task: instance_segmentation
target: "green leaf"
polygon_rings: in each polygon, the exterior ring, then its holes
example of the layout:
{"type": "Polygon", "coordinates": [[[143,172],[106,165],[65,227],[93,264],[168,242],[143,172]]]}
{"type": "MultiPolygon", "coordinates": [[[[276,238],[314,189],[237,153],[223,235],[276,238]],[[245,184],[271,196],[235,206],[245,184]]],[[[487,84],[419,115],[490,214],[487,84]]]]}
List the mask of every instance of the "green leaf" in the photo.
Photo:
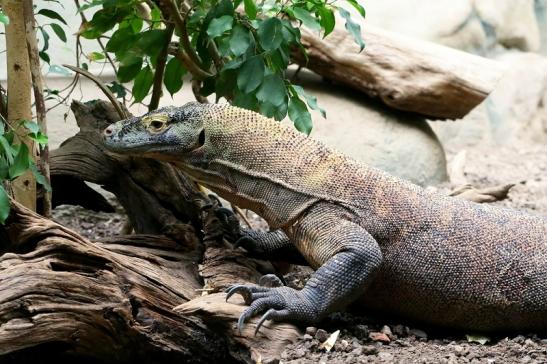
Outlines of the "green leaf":
{"type": "Polygon", "coordinates": [[[1,183],[0,184],[0,224],[4,224],[9,215],[10,209],[10,204],[8,196],[6,192],[1,183]]]}
{"type": "Polygon", "coordinates": [[[117,98],[122,98],[126,96],[126,91],[124,87],[122,85],[115,81],[112,81],[107,87],[114,93],[115,93],[117,98]]]}
{"type": "Polygon", "coordinates": [[[237,81],[238,89],[245,93],[249,93],[253,91],[259,87],[262,82],[264,76],[265,68],[264,62],[260,56],[253,56],[245,61],[241,67],[238,76],[237,81]]]}
{"type": "Polygon", "coordinates": [[[283,80],[280,76],[276,74],[272,74],[264,77],[262,84],[256,94],[257,99],[262,102],[267,102],[275,106],[279,105],[285,101],[286,91],[285,85],[283,80]]]}
{"type": "Polygon", "coordinates": [[[135,81],[132,90],[132,92],[135,102],[141,102],[148,94],[153,83],[154,75],[152,71],[149,66],[147,66],[140,71],[135,78],[135,81]]]}
{"type": "Polygon", "coordinates": [[[342,8],[338,8],[339,12],[342,17],[346,19],[346,22],[345,27],[350,33],[353,37],[355,42],[360,46],[360,51],[364,50],[365,44],[362,38],[360,25],[354,22],[353,21],[349,12],[342,8]]]}
{"type": "Polygon", "coordinates": [[[279,47],[282,42],[284,38],[282,30],[283,26],[281,22],[278,18],[270,18],[260,22],[258,30],[258,36],[260,43],[262,47],[265,51],[272,51],[279,47]]]}
{"type": "Polygon", "coordinates": [[[296,129],[308,135],[312,129],[312,123],[311,116],[304,102],[297,97],[294,96],[289,99],[288,112],[289,117],[294,124],[296,129]]]}
{"type": "Polygon", "coordinates": [[[51,27],[57,36],[60,40],[66,43],[67,39],[65,32],[60,25],[53,23],[49,25],[51,26],[51,27]]]}
{"type": "Polygon", "coordinates": [[[301,86],[297,85],[291,85],[292,89],[297,93],[299,97],[305,98],[307,103],[309,107],[320,112],[322,114],[323,118],[326,118],[326,111],[318,105],[317,99],[315,96],[307,94],[303,88],[301,86]]]}
{"type": "Polygon", "coordinates": [[[250,110],[254,110],[255,111],[257,107],[257,102],[256,97],[252,94],[245,94],[238,92],[237,91],[233,101],[233,105],[236,106],[250,110]]]}
{"type": "Polygon", "coordinates": [[[366,16],[366,12],[363,6],[360,5],[357,0],[347,0],[360,14],[364,19],[366,16]]]}
{"type": "Polygon", "coordinates": [[[315,17],[310,14],[306,9],[300,8],[292,8],[295,17],[303,23],[303,25],[315,31],[320,31],[321,27],[319,23],[315,17]]]}
{"type": "Polygon", "coordinates": [[[71,76],[72,74],[69,70],[64,67],[57,65],[50,65],[49,70],[48,72],[53,73],[59,74],[65,76],[71,76]]]}
{"type": "Polygon", "coordinates": [[[320,22],[321,27],[325,30],[324,31],[323,37],[325,37],[333,31],[335,26],[335,16],[333,10],[324,6],[319,8],[320,22]]]}
{"type": "Polygon", "coordinates": [[[39,27],[39,29],[42,35],[44,44],[42,50],[40,51],[45,52],[49,47],[49,35],[45,30],[43,27],[39,27]]]}
{"type": "Polygon", "coordinates": [[[138,74],[141,69],[143,61],[140,57],[131,56],[126,58],[122,61],[117,73],[117,77],[120,82],[128,82],[132,80],[138,74]]]}
{"type": "Polygon", "coordinates": [[[171,96],[175,93],[179,91],[183,85],[183,77],[186,72],[186,70],[181,63],[177,58],[171,58],[167,63],[165,70],[163,82],[171,96]]]}
{"type": "Polygon", "coordinates": [[[10,143],[2,134],[0,137],[0,146],[4,151],[5,152],[1,154],[4,154],[10,165],[14,162],[12,150],[10,143]]]}
{"type": "Polygon", "coordinates": [[[47,17],[53,19],[58,20],[66,25],[67,25],[67,23],[61,15],[54,11],[49,9],[40,9],[37,14],[39,14],[47,17]]]}
{"type": "Polygon", "coordinates": [[[30,163],[29,152],[28,147],[24,144],[19,145],[17,156],[16,154],[13,164],[9,168],[9,175],[10,179],[16,178],[23,174],[29,169],[30,163]]]}
{"type": "Polygon", "coordinates": [[[40,127],[36,122],[25,120],[23,123],[24,127],[28,129],[29,133],[36,134],[40,132],[40,127]]]}
{"type": "Polygon", "coordinates": [[[90,2],[90,3],[82,5],[78,10],[78,12],[81,12],[93,7],[101,5],[106,1],[104,0],[94,0],[90,2]]]}
{"type": "Polygon", "coordinates": [[[287,113],[287,104],[286,99],[279,105],[274,105],[268,102],[265,102],[261,103],[259,110],[260,113],[268,117],[272,117],[276,120],[278,121],[282,120],[286,117],[287,113]]]}
{"type": "Polygon", "coordinates": [[[244,0],[244,6],[245,12],[249,18],[249,19],[253,20],[256,18],[257,12],[257,7],[254,1],[255,0],[244,0]]]}
{"type": "Polygon", "coordinates": [[[491,341],[490,337],[479,335],[466,335],[466,338],[468,342],[474,342],[478,343],[482,345],[485,345],[486,343],[491,341]]]}
{"type": "Polygon", "coordinates": [[[1,9],[0,12],[0,23],[3,23],[5,25],[9,25],[9,17],[6,15],[5,14],[1,9]]]}
{"type": "Polygon", "coordinates": [[[47,180],[44,176],[38,169],[35,163],[31,161],[30,167],[29,167],[35,178],[37,183],[38,183],[44,187],[48,192],[52,191],[51,187],[47,180]]]}
{"type": "Polygon", "coordinates": [[[113,33],[109,40],[106,44],[105,49],[109,52],[116,52],[125,50],[132,46],[135,40],[135,35],[131,27],[126,27],[117,30],[113,33]]]}
{"type": "Polygon", "coordinates": [[[167,33],[165,29],[153,29],[139,34],[139,38],[136,43],[136,47],[140,50],[145,54],[151,57],[156,57],[162,49],[166,41],[167,33]]]}
{"type": "Polygon", "coordinates": [[[91,61],[97,61],[105,59],[105,55],[103,53],[99,52],[89,52],[91,53],[87,54],[87,58],[91,61]]]}
{"type": "Polygon", "coordinates": [[[45,61],[45,62],[49,64],[50,62],[50,58],[48,54],[44,51],[40,51],[39,54],[40,58],[45,61]]]}
{"type": "Polygon", "coordinates": [[[231,52],[236,56],[239,56],[245,53],[249,47],[251,43],[251,36],[248,29],[238,24],[233,28],[229,43],[231,52]]]}
{"type": "Polygon", "coordinates": [[[232,29],[233,19],[232,15],[224,15],[219,18],[216,18],[211,21],[207,29],[207,33],[209,37],[213,39],[221,35],[225,32],[232,29]]]}

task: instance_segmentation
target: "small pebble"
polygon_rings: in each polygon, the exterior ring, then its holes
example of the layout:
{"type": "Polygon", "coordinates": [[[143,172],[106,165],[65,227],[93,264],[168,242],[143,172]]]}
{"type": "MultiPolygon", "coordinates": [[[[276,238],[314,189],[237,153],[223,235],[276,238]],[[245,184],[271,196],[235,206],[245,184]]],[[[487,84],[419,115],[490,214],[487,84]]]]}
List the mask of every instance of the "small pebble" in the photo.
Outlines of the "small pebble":
{"type": "Polygon", "coordinates": [[[307,327],[305,333],[312,336],[313,338],[317,332],[317,328],[315,327],[307,327]]]}
{"type": "Polygon", "coordinates": [[[303,336],[303,340],[309,341],[313,339],[313,336],[309,335],[310,334],[306,334],[303,336]]]}
{"type": "Polygon", "coordinates": [[[413,335],[420,339],[427,339],[427,335],[423,330],[417,329],[410,329],[409,335],[413,335]]]}
{"type": "Polygon", "coordinates": [[[316,331],[315,338],[316,339],[321,343],[325,342],[329,337],[329,335],[326,331],[322,329],[319,329],[316,331]]]}
{"type": "Polygon", "coordinates": [[[398,336],[401,337],[408,335],[408,327],[406,327],[402,325],[397,325],[393,327],[393,333],[398,336]]]}
{"type": "Polygon", "coordinates": [[[354,331],[354,333],[357,338],[364,339],[368,337],[369,335],[369,330],[367,326],[366,325],[358,324],[360,325],[356,325],[356,326],[353,331],[354,331]]]}
{"type": "Polygon", "coordinates": [[[384,325],[380,331],[382,333],[386,335],[391,339],[393,338],[393,334],[391,329],[388,325],[384,325]]]}
{"type": "Polygon", "coordinates": [[[390,343],[391,340],[390,339],[386,334],[379,332],[372,332],[369,334],[369,338],[374,341],[379,342],[386,343],[386,344],[390,343]]]}
{"type": "Polygon", "coordinates": [[[369,355],[376,355],[379,351],[379,350],[376,346],[370,345],[365,345],[367,346],[363,346],[361,350],[362,354],[369,355]]]}
{"type": "Polygon", "coordinates": [[[392,354],[387,352],[380,352],[378,355],[379,359],[386,362],[392,362],[394,358],[392,354]]]}

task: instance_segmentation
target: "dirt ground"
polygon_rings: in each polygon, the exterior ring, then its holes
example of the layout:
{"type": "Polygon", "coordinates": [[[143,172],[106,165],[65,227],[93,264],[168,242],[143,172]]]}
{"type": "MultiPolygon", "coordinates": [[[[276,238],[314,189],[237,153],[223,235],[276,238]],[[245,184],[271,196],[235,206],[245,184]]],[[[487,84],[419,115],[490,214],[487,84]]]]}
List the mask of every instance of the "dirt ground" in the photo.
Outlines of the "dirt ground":
{"type": "MultiPolygon", "coordinates": [[[[308,328],[307,333],[296,343],[287,347],[282,356],[282,363],[358,363],[381,362],[416,363],[547,363],[547,336],[539,336],[532,334],[496,337],[474,337],[474,339],[488,339],[489,343],[483,344],[470,341],[472,333],[443,332],[386,319],[375,321],[370,318],[354,316],[347,313],[336,313],[313,328],[308,328]],[[340,334],[333,349],[329,352],[320,347],[321,341],[338,329],[340,334]]],[[[483,145],[465,148],[467,156],[462,168],[467,181],[477,187],[482,187],[515,182],[515,187],[510,191],[509,198],[494,204],[547,216],[547,146],[522,142],[503,147],[483,145]]],[[[54,218],[61,223],[68,226],[93,239],[119,233],[126,219],[120,211],[112,214],[90,212],[78,207],[64,206],[54,210],[54,218]]],[[[302,286],[310,273],[309,269],[299,267],[285,277],[288,284],[295,287],[302,286]]],[[[448,161],[452,160],[456,154],[461,153],[462,147],[452,147],[447,150],[448,161]]],[[[453,185],[436,186],[443,191],[449,191],[453,185]]]]}

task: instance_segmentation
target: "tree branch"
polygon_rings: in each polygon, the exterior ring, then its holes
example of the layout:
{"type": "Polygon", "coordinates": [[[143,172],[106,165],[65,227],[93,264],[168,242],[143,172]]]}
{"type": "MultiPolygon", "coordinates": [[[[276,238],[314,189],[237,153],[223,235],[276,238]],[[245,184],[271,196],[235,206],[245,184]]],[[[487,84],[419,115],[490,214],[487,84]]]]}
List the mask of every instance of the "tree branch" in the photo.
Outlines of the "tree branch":
{"type": "Polygon", "coordinates": [[[78,67],[70,65],[63,64],[63,66],[75,72],[80,74],[93,81],[103,92],[107,96],[109,100],[115,108],[117,112],[121,119],[125,119],[125,118],[129,117],[119,102],[109,89],[96,77],[87,71],[78,67]]]}
{"type": "Polygon", "coordinates": [[[168,34],[166,43],[162,49],[159,55],[156,63],[151,100],[148,108],[150,112],[151,111],[157,109],[159,104],[159,101],[162,95],[162,85],[168,53],[171,38],[173,34],[174,30],[174,25],[168,23],[166,30],[167,34],[168,34]]]}

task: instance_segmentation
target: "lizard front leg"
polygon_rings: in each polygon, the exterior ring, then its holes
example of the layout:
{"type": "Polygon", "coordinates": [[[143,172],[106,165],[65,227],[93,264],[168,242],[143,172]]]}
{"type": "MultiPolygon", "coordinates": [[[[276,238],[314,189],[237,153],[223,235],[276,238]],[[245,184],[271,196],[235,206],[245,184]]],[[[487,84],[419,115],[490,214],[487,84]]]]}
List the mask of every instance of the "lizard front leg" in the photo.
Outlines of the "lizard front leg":
{"type": "Polygon", "coordinates": [[[319,267],[301,291],[288,287],[264,287],[253,285],[234,285],[227,289],[227,299],[235,293],[240,293],[249,306],[242,314],[238,322],[240,331],[249,318],[266,311],[257,325],[257,331],[265,320],[316,322],[328,314],[350,303],[362,294],[382,260],[382,253],[376,241],[367,231],[352,221],[345,208],[324,204],[314,206],[293,228],[292,237],[299,250],[312,266],[319,267]]]}
{"type": "Polygon", "coordinates": [[[242,247],[247,251],[255,258],[267,260],[282,260],[289,263],[301,265],[307,265],[307,262],[297,249],[293,243],[282,230],[277,230],[269,232],[246,229],[241,229],[240,238],[235,242],[234,247],[242,247]]]}

